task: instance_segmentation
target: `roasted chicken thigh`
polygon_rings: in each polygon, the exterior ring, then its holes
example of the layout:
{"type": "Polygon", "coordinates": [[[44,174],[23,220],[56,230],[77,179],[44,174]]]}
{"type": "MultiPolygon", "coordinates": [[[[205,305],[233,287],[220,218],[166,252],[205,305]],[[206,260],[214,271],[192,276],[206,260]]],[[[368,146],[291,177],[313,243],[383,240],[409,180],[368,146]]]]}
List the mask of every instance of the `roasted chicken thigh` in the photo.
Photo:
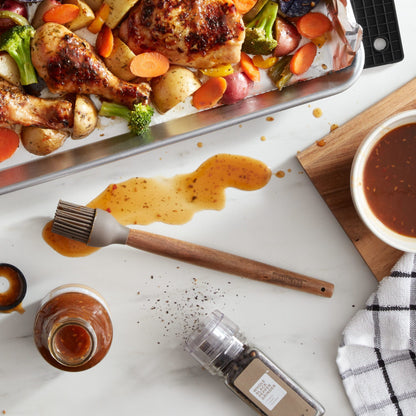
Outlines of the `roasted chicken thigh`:
{"type": "Polygon", "coordinates": [[[149,83],[141,82],[136,84],[127,82],[118,78],[109,71],[88,42],[78,36],[60,24],[52,23],[46,23],[37,30],[31,44],[31,50],[32,62],[40,77],[44,79],[50,91],[54,93],[70,93],[95,94],[108,100],[131,107],[138,102],[147,102],[150,92],[149,83]]]}
{"type": "Polygon", "coordinates": [[[240,59],[241,48],[244,38],[244,26],[241,15],[237,12],[234,3],[230,0],[141,0],[130,12],[120,27],[119,36],[136,54],[151,50],[158,51],[167,57],[171,63],[197,68],[208,68],[224,64],[237,63],[240,59]]]}

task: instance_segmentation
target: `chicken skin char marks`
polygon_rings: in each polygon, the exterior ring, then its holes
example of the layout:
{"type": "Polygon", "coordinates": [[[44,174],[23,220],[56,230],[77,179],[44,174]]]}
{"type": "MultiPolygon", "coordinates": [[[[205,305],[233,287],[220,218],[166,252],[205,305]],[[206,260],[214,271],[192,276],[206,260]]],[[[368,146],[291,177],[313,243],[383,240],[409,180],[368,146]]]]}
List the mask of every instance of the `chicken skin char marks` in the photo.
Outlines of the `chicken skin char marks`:
{"type": "Polygon", "coordinates": [[[131,107],[136,103],[147,103],[150,92],[150,86],[145,81],[136,84],[124,81],[112,74],[101,60],[95,53],[92,46],[87,42],[60,24],[52,23],[46,23],[37,30],[32,42],[32,62],[40,77],[44,79],[50,91],[54,93],[61,93],[94,94],[113,102],[131,107]]]}
{"type": "Polygon", "coordinates": [[[142,0],[132,9],[120,27],[119,36],[136,54],[151,50],[159,52],[166,56],[171,63],[196,68],[209,68],[223,64],[238,63],[240,59],[241,46],[244,40],[244,26],[241,15],[237,12],[234,3],[229,0],[166,0],[162,1],[150,0],[142,0]]]}
{"type": "Polygon", "coordinates": [[[20,88],[11,84],[5,80],[0,79],[0,125],[4,126],[18,124],[26,126],[36,126],[53,129],[64,129],[72,126],[73,122],[73,107],[70,101],[59,99],[50,99],[40,98],[23,93],[20,88]]]}

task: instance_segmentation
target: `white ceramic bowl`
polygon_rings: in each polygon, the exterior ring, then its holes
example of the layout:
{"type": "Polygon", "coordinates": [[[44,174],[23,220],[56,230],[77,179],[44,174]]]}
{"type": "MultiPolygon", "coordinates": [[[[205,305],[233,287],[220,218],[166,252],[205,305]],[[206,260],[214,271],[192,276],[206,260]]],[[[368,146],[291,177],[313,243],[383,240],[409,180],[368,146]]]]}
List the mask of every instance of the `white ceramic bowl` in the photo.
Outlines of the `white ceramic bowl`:
{"type": "Polygon", "coordinates": [[[370,208],[364,193],[363,184],[363,172],[367,159],[373,148],[382,137],[392,130],[405,124],[416,123],[416,110],[411,110],[399,113],[384,121],[369,133],[358,148],[353,161],[351,170],[350,185],[353,202],[359,215],[368,228],[379,238],[389,245],[405,252],[416,252],[416,238],[404,236],[395,232],[383,224],[374,214],[370,208]]]}

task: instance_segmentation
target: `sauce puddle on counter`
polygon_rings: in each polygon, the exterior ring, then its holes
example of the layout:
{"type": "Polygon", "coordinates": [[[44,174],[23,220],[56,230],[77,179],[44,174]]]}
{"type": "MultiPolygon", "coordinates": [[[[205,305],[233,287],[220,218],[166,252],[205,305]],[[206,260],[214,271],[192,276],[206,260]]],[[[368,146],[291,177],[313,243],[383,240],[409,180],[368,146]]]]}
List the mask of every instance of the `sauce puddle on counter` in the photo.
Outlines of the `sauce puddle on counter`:
{"type": "MultiPolygon", "coordinates": [[[[192,173],[182,174],[169,178],[146,178],[136,177],[117,184],[110,184],[103,192],[86,205],[92,208],[100,208],[109,212],[123,225],[146,225],[156,222],[161,222],[174,225],[183,224],[190,221],[195,213],[202,210],[220,210],[224,208],[226,200],[225,189],[231,187],[246,191],[258,190],[266,185],[271,177],[271,170],[262,162],[249,157],[226,154],[218,154],[207,160],[192,173]]],[[[52,220],[43,229],[43,239],[57,252],[68,257],[75,257],[86,256],[98,250],[76,241],[58,235],[51,232],[52,220]]]]}

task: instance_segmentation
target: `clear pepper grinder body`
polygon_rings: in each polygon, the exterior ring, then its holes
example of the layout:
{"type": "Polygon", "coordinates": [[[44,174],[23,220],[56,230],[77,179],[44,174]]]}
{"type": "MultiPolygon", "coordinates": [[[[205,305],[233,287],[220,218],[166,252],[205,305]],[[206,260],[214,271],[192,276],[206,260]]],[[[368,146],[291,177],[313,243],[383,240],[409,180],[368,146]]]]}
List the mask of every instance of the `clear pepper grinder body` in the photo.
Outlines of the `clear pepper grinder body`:
{"type": "Polygon", "coordinates": [[[324,414],[325,409],[298,384],[275,364],[262,352],[254,346],[249,345],[237,326],[219,311],[214,311],[210,320],[204,323],[202,327],[196,331],[187,339],[185,348],[198,362],[212,374],[222,376],[226,385],[238,396],[260,414],[267,416],[319,416],[324,414]]]}

